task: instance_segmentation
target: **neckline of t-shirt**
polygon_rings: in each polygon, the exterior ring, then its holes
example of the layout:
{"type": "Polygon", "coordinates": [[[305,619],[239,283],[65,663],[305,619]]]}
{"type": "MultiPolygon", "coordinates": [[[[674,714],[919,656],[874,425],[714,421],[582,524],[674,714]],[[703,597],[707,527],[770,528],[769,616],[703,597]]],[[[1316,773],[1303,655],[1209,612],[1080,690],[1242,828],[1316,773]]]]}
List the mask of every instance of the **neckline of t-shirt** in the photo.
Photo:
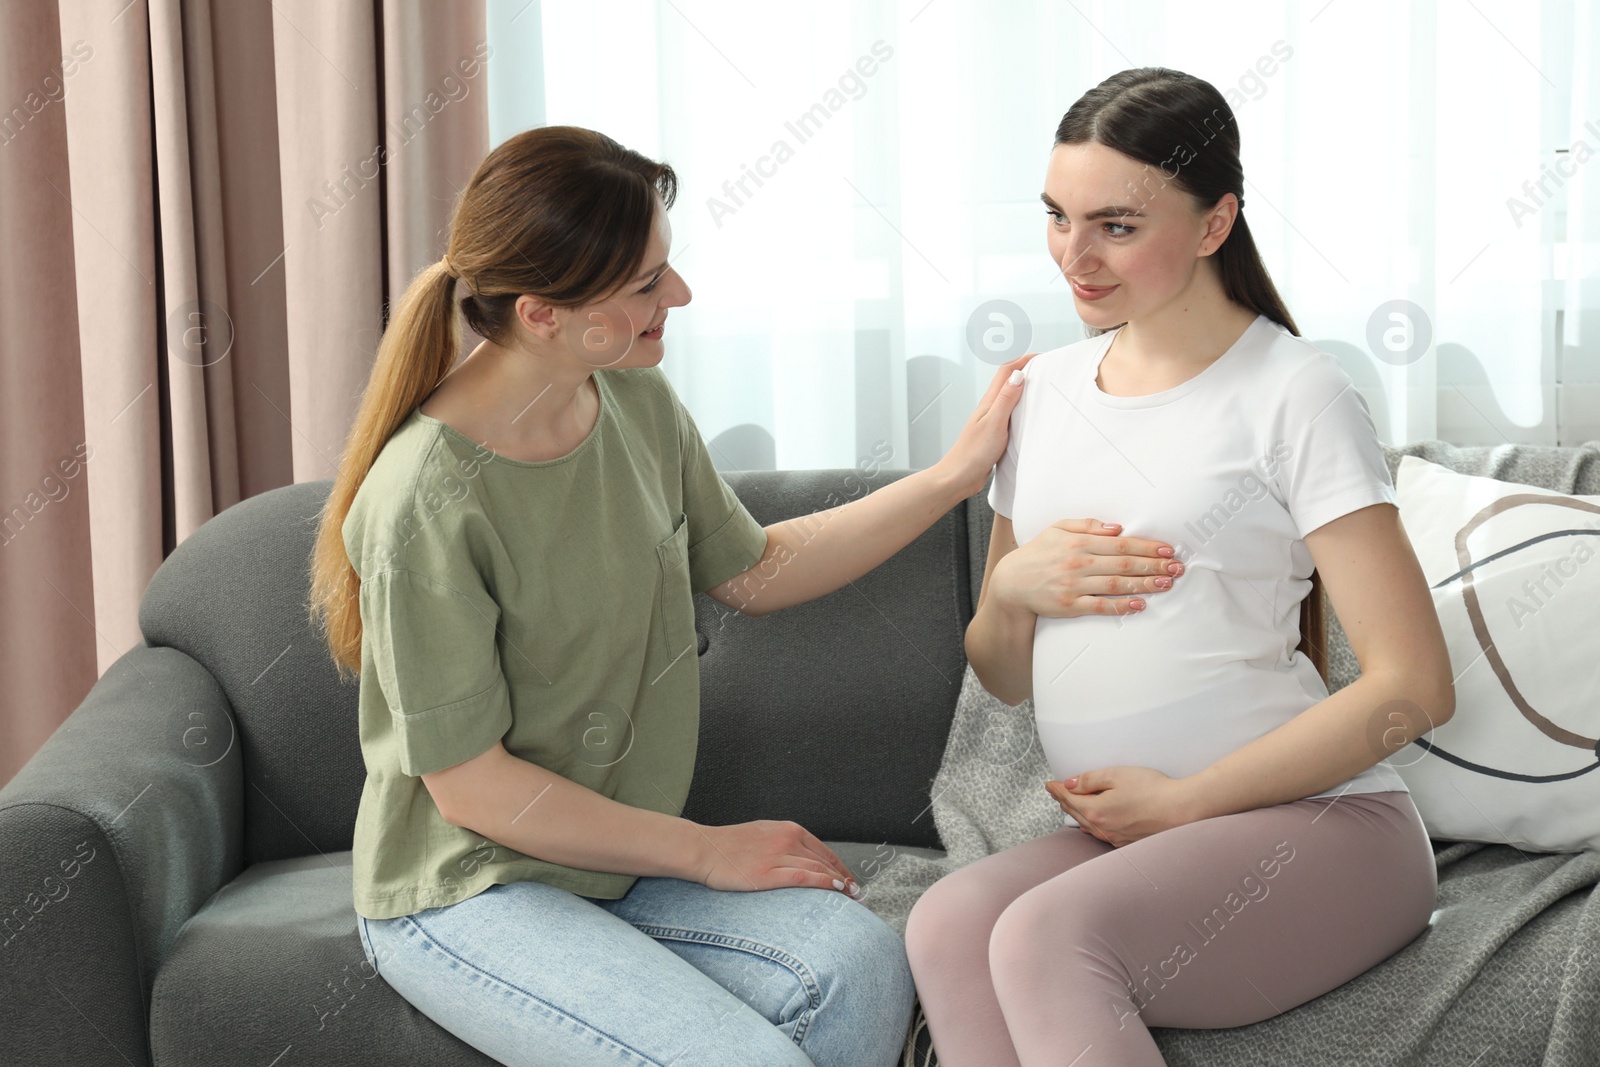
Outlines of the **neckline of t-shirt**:
{"type": "Polygon", "coordinates": [[[590,373],[596,384],[600,405],[594,424],[584,439],[566,455],[543,461],[529,461],[516,459],[494,451],[447,423],[423,412],[419,405],[412,413],[419,419],[437,427],[444,433],[469,445],[476,450],[489,453],[493,463],[525,468],[546,468],[570,462],[583,454],[600,435],[603,425],[611,415],[612,401],[608,386],[598,371],[590,373]]]}
{"type": "Polygon", "coordinates": [[[1215,375],[1216,368],[1242,349],[1263,322],[1272,322],[1266,316],[1259,313],[1225,352],[1192,377],[1168,389],[1154,393],[1135,396],[1121,396],[1105,393],[1098,384],[1097,379],[1099,366],[1108,352],[1115,337],[1124,327],[1120,326],[1104,335],[1105,341],[1090,361],[1086,381],[1087,392],[1102,406],[1117,408],[1144,408],[1165,405],[1187,395],[1215,375]]]}

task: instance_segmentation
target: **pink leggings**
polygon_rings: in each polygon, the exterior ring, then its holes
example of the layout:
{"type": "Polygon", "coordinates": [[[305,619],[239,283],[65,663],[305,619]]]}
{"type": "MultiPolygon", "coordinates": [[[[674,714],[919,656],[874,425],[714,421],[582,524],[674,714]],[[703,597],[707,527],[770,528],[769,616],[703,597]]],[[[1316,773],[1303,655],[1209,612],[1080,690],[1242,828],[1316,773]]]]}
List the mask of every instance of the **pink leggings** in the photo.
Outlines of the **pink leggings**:
{"type": "Polygon", "coordinates": [[[1250,1024],[1289,1010],[1356,977],[1412,941],[1427,925],[1437,902],[1436,868],[1429,838],[1408,792],[1397,791],[1310,798],[1186,824],[1116,848],[1071,825],[970,864],[936,882],[915,904],[905,929],[909,962],[941,1067],[1156,1067],[1165,1063],[1147,1027],[1220,1028],[1250,1024]]]}

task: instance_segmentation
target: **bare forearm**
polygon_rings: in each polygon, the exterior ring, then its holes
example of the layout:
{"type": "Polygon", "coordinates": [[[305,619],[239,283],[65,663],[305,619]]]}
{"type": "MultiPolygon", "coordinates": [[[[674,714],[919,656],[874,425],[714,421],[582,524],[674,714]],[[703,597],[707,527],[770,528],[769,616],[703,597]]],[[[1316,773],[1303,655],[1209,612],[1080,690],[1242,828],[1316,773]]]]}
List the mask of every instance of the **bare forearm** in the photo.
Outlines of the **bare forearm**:
{"type": "Polygon", "coordinates": [[[861,499],[828,510],[787,520],[767,527],[768,543],[763,560],[728,584],[731,597],[743,614],[762,615],[820,597],[871,571],[919,536],[965,498],[939,466],[911,473],[861,499]]]}
{"type": "Polygon", "coordinates": [[[986,597],[966,630],[965,639],[966,656],[975,674],[986,690],[1005,703],[1015,706],[1032,695],[1033,646],[1037,617],[1030,610],[1005,608],[991,597],[986,597]]]}
{"type": "Polygon", "coordinates": [[[1412,675],[1398,671],[1389,675],[1366,673],[1281,726],[1234,751],[1183,781],[1189,784],[1193,817],[1197,820],[1289,802],[1330,789],[1369,768],[1449,718],[1453,711],[1453,689],[1442,693],[1418,687],[1412,675]]]}
{"type": "Polygon", "coordinates": [[[461,810],[449,813],[448,820],[528,856],[580,869],[644,876],[671,877],[698,882],[705,866],[705,850],[711,846],[698,825],[682,818],[617,802],[550,770],[501,750],[473,773],[471,791],[457,800],[461,810]]]}

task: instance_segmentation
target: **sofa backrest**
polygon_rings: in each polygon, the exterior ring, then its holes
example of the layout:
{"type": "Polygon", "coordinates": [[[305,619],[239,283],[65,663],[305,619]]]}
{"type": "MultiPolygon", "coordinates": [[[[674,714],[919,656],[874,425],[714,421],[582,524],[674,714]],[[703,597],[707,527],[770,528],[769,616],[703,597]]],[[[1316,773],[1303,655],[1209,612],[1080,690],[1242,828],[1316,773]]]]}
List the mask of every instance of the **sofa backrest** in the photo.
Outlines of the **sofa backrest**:
{"type": "Polygon", "coordinates": [[[139,623],[146,645],[173,647],[201,663],[220,684],[231,706],[234,737],[242,756],[246,863],[349,850],[365,771],[357,731],[357,685],[341,684],[326,646],[308,622],[309,564],[319,513],[331,487],[330,479],[289,485],[247,498],[210,519],[175,548],[153,576],[140,601],[139,623]]]}
{"type": "MultiPolygon", "coordinates": [[[[964,671],[963,633],[972,611],[968,509],[964,503],[867,576],[818,600],[765,617],[745,617],[697,593],[702,696],[699,754],[686,817],[715,825],[760,818],[793,819],[824,838],[939,847],[928,802],[964,671]]],[[[214,517],[177,547],[154,575],[141,601],[139,621],[147,645],[172,647],[190,655],[213,674],[230,701],[244,772],[246,861],[254,862],[349,849],[365,770],[359,747],[356,683],[342,683],[308,615],[309,561],[320,511],[332,484],[327,480],[290,485],[249,498],[214,517]]],[[[763,525],[836,507],[902,477],[907,471],[882,471],[870,478],[851,470],[730,473],[726,480],[763,525]]]]}
{"type": "MultiPolygon", "coordinates": [[[[964,634],[974,604],[973,558],[981,568],[987,540],[974,558],[970,520],[977,497],[951,510],[893,557],[857,580],[815,600],[762,617],[745,617],[702,594],[697,596],[697,626],[701,636],[702,719],[696,772],[685,815],[697,822],[720,823],[766,818],[793,819],[823,839],[941,848],[930,806],[930,788],[940,763],[965,669],[964,634]]],[[[724,476],[757,521],[764,525],[845,504],[906,475],[907,471],[883,471],[871,479],[854,470],[739,473],[724,476]]]]}

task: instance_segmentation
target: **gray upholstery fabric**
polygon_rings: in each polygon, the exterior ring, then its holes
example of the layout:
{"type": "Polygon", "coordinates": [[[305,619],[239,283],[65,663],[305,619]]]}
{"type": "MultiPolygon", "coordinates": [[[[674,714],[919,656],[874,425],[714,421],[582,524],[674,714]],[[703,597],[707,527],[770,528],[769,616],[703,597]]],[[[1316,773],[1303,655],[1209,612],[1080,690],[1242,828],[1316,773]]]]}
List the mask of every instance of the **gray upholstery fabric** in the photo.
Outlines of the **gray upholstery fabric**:
{"type": "MultiPolygon", "coordinates": [[[[488,1064],[379,982],[364,982],[351,905],[348,851],[363,772],[356,732],[354,685],[343,685],[309,624],[304,603],[312,534],[329,482],[291,485],[239,503],[198,530],[168,558],[147,589],[139,617],[147,645],[130,649],[0,795],[0,1064],[488,1064]]],[[[866,876],[887,842],[903,855],[936,857],[939,843],[926,810],[966,664],[961,639],[978,593],[991,516],[982,494],[953,511],[882,567],[823,599],[766,618],[724,617],[719,604],[698,597],[703,700],[700,755],[686,816],[713,823],[788,817],[804,823],[866,876]]],[[[1447,1022],[1466,1048],[1474,1026],[1494,1021],[1496,1008],[1531,1003],[1528,1048],[1540,1048],[1545,1035],[1581,1032],[1554,1012],[1553,985],[1564,961],[1597,945],[1588,894],[1573,893],[1548,908],[1531,888],[1508,905],[1535,917],[1484,968],[1499,984],[1473,982],[1447,1022]],[[1525,973],[1535,992],[1518,1001],[1508,984],[1525,973]]],[[[765,524],[862,495],[859,471],[753,472],[728,478],[757,519],[765,524]]],[[[1557,893],[1561,876],[1517,864],[1504,848],[1460,858],[1464,893],[1514,892],[1538,883],[1557,893]]],[[[1598,476],[1591,456],[1555,449],[1584,480],[1598,476]]],[[[1173,1063],[1284,1062],[1284,1057],[1172,1059],[1173,1063]]],[[[866,482],[874,489],[906,472],[887,471],[866,482]]],[[[1490,931],[1473,949],[1486,957],[1496,943],[1490,931]]],[[[1246,1040],[1255,1027],[1222,1034],[1224,1040],[1246,1040]]],[[[1378,1057],[1317,1062],[1402,1062],[1378,1057]]],[[[1479,1062],[1537,1062],[1537,1056],[1479,1062]]]]}
{"type": "Polygon", "coordinates": [[[257,863],[225,887],[188,923],[156,981],[149,1021],[154,1060],[161,1064],[388,1064],[489,1065],[496,1063],[432,1022],[391,990],[367,965],[354,924],[350,851],[257,863]]]}
{"type": "Polygon", "coordinates": [[[184,922],[243,867],[241,763],[237,747],[205,750],[205,740],[227,736],[227,704],[220,688],[204,667],[176,650],[140,646],[116,661],[49,740],[0,793],[0,900],[6,910],[0,949],[0,1002],[6,1009],[0,1032],[0,1064],[145,1064],[149,991],[184,922]]]}
{"type": "MultiPolygon", "coordinates": [[[[706,643],[701,659],[702,712],[696,771],[684,817],[721,825],[760,818],[792,819],[822,838],[937,848],[940,843],[926,810],[931,782],[938,769],[964,670],[964,629],[970,614],[966,517],[958,506],[874,571],[828,595],[764,617],[743,617],[704,595],[697,595],[697,626],[706,643]]],[[[853,470],[824,472],[754,472],[726,476],[755,519],[763,525],[822,510],[873,491],[908,472],[886,471],[871,479],[853,470]]]]}
{"type": "Polygon", "coordinates": [[[318,516],[332,482],[322,481],[291,485],[246,499],[208,521],[175,549],[154,575],[141,601],[139,623],[148,645],[175,648],[206,667],[221,686],[236,723],[245,776],[244,807],[246,861],[250,863],[351,849],[355,813],[365,773],[357,733],[357,685],[341,683],[326,647],[310,627],[308,615],[309,562],[318,516]]]}

